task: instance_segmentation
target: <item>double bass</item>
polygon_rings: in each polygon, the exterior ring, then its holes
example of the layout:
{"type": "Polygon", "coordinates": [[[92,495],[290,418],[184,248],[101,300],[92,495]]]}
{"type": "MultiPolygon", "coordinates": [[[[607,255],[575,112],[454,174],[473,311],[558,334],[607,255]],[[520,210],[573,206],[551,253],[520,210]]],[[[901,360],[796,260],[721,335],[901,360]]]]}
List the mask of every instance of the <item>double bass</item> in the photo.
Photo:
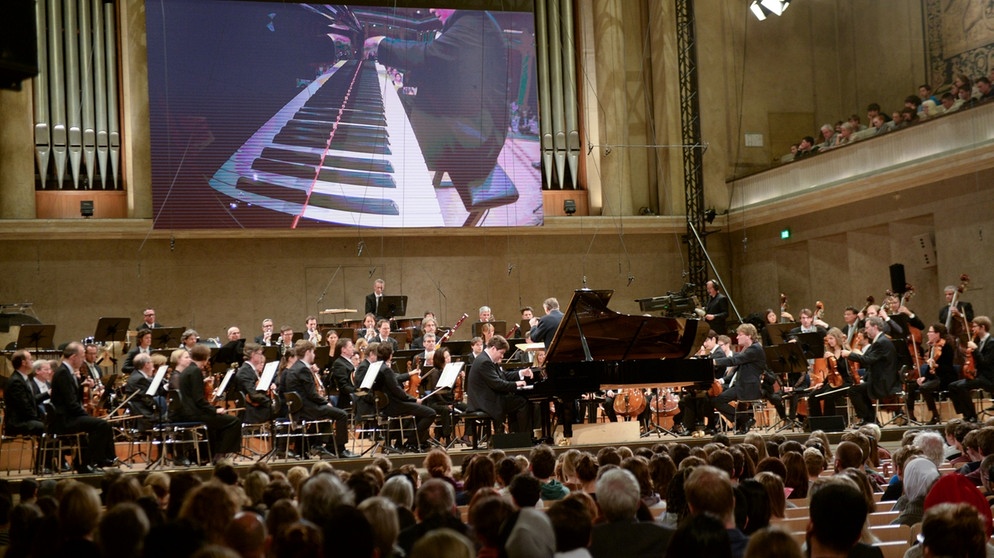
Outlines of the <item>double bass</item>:
{"type": "Polygon", "coordinates": [[[646,407],[646,401],[644,393],[639,389],[623,389],[615,396],[614,403],[614,409],[617,415],[628,417],[636,417],[642,413],[646,407]]]}

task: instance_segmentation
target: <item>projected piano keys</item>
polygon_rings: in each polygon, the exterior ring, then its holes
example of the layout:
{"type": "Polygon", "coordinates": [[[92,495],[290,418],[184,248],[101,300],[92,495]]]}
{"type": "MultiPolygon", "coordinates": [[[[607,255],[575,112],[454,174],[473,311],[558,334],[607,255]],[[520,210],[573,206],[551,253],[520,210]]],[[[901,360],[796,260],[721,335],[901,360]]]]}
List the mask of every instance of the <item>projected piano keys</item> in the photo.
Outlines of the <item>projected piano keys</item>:
{"type": "Polygon", "coordinates": [[[334,224],[371,227],[444,226],[431,175],[424,162],[419,146],[399,97],[384,68],[371,61],[343,61],[310,84],[260,128],[209,180],[212,188],[235,199],[295,217],[334,224]]]}

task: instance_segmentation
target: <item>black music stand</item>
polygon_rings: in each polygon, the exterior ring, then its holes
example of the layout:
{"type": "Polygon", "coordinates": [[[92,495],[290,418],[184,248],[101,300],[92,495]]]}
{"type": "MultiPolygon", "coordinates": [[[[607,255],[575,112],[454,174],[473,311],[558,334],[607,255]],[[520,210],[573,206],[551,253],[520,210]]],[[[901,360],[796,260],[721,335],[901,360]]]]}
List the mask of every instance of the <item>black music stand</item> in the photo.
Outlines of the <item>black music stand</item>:
{"type": "Polygon", "coordinates": [[[130,324],[130,318],[119,318],[101,317],[98,321],[93,338],[94,342],[111,343],[111,361],[113,365],[114,372],[117,373],[118,360],[116,353],[116,346],[115,342],[124,342],[127,338],[127,331],[130,324]]]}
{"type": "Polygon", "coordinates": [[[323,371],[331,366],[331,355],[332,347],[325,345],[323,346],[319,346],[314,349],[315,353],[314,363],[318,368],[318,370],[323,371]]]}
{"type": "Polygon", "coordinates": [[[825,353],[824,348],[824,335],[816,332],[794,334],[795,344],[800,347],[803,354],[806,359],[810,359],[823,358],[825,353]]]}
{"type": "Polygon", "coordinates": [[[405,295],[385,295],[380,298],[375,314],[387,319],[391,319],[397,316],[403,316],[406,312],[408,297],[405,295]]]}
{"type": "MultiPolygon", "coordinates": [[[[771,347],[763,347],[768,368],[779,378],[782,386],[792,386],[791,376],[795,374],[806,373],[808,365],[807,361],[799,343],[788,343],[771,347]]],[[[795,421],[785,421],[781,418],[773,427],[779,432],[785,429],[792,429],[800,425],[795,421]]]]}
{"type": "Polygon", "coordinates": [[[787,342],[789,336],[789,332],[793,329],[800,326],[800,324],[796,322],[791,322],[787,323],[766,324],[765,328],[772,344],[775,345],[779,345],[787,342]]]}
{"type": "Polygon", "coordinates": [[[333,327],[323,333],[326,339],[327,337],[328,331],[334,330],[337,334],[340,339],[350,339],[354,341],[356,340],[356,329],[348,327],[333,327]]]}
{"type": "Polygon", "coordinates": [[[158,349],[177,348],[180,344],[180,339],[184,330],[184,327],[165,327],[161,328],[151,328],[152,344],[151,348],[158,349]]]}
{"type": "Polygon", "coordinates": [[[266,362],[271,362],[280,360],[280,347],[274,345],[263,347],[263,352],[266,362]]]}
{"type": "Polygon", "coordinates": [[[896,342],[905,340],[910,333],[910,321],[908,316],[902,313],[898,313],[893,315],[889,316],[891,324],[891,330],[890,337],[896,342]],[[900,329],[899,334],[893,331],[895,325],[900,329]]]}
{"type": "Polygon", "coordinates": [[[213,363],[222,363],[226,364],[236,363],[240,366],[244,360],[244,348],[246,341],[245,339],[236,339],[238,340],[230,341],[221,347],[216,349],[212,349],[212,357],[210,361],[213,363]]]}
{"type": "Polygon", "coordinates": [[[467,355],[472,353],[472,345],[470,340],[458,340],[456,341],[445,341],[442,346],[449,349],[449,351],[453,358],[467,355]]]}
{"type": "Polygon", "coordinates": [[[57,326],[50,324],[25,324],[20,326],[18,337],[16,343],[17,349],[26,349],[31,348],[35,350],[54,349],[54,333],[57,326]]]}
{"type": "Polygon", "coordinates": [[[503,335],[507,330],[507,326],[505,321],[492,321],[490,322],[475,322],[472,326],[473,337],[483,337],[482,332],[482,328],[484,324],[488,323],[494,326],[494,335],[503,335]]]}

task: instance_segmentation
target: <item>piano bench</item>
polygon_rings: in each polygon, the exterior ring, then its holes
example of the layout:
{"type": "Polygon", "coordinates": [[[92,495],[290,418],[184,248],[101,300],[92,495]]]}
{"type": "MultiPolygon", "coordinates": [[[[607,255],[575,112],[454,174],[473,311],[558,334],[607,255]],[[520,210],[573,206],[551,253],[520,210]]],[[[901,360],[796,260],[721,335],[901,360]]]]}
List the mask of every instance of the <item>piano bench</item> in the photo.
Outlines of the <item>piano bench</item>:
{"type": "Polygon", "coordinates": [[[462,414],[465,431],[471,442],[472,449],[478,449],[480,437],[483,434],[491,435],[494,429],[494,424],[495,420],[484,411],[468,411],[462,414]],[[481,431],[481,427],[486,429],[481,431]]]}

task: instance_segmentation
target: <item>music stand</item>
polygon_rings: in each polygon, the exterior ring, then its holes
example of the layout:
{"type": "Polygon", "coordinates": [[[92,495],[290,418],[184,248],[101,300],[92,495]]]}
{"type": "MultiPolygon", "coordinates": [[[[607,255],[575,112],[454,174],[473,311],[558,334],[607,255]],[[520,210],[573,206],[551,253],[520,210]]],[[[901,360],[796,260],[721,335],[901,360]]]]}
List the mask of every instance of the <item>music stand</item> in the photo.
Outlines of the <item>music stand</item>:
{"type": "Polygon", "coordinates": [[[94,342],[111,343],[111,359],[115,373],[117,372],[118,360],[116,354],[116,350],[117,346],[115,342],[124,342],[127,338],[127,331],[130,324],[130,318],[101,317],[98,321],[93,338],[94,342]]]}
{"type": "Polygon", "coordinates": [[[788,333],[793,329],[800,326],[800,324],[796,322],[785,323],[767,324],[765,328],[773,345],[779,345],[787,342],[788,333]]]}
{"type": "Polygon", "coordinates": [[[280,347],[274,345],[263,347],[263,353],[267,363],[281,360],[280,359],[280,347]]]}
{"type": "Polygon", "coordinates": [[[55,325],[37,324],[25,324],[20,326],[18,337],[16,343],[16,348],[23,349],[33,348],[35,351],[45,349],[50,349],[54,348],[54,339],[55,325]]]}
{"type": "Polygon", "coordinates": [[[376,309],[375,315],[388,319],[394,318],[396,316],[403,316],[406,312],[408,297],[405,295],[385,295],[380,298],[379,304],[376,309]]]}
{"type": "Polygon", "coordinates": [[[315,354],[314,364],[318,367],[318,370],[322,371],[329,367],[331,362],[331,353],[332,347],[326,345],[314,348],[315,354]]]}
{"type": "Polygon", "coordinates": [[[895,344],[900,341],[904,341],[910,334],[910,320],[908,316],[902,313],[898,313],[893,315],[889,316],[891,324],[891,332],[890,336],[895,342],[895,344]],[[895,334],[892,329],[895,324],[901,331],[899,334],[895,334]]]}
{"type": "Polygon", "coordinates": [[[815,359],[824,357],[824,334],[815,332],[796,334],[793,336],[796,341],[796,345],[800,347],[803,354],[806,359],[815,359]]]}
{"type": "Polygon", "coordinates": [[[184,330],[184,327],[165,327],[161,328],[151,328],[152,344],[151,348],[158,349],[174,348],[179,346],[181,337],[184,330]]]}
{"type": "MultiPolygon", "coordinates": [[[[806,373],[808,364],[804,354],[798,343],[788,343],[771,347],[763,347],[768,368],[778,377],[783,385],[793,385],[790,376],[801,373],[806,373]]],[[[782,419],[772,426],[778,432],[788,428],[792,429],[797,425],[795,421],[786,422],[782,419]]]]}
{"type": "Polygon", "coordinates": [[[464,356],[472,353],[472,345],[470,340],[459,340],[457,341],[447,341],[441,344],[442,346],[448,349],[453,358],[460,356],[464,356]]]}

